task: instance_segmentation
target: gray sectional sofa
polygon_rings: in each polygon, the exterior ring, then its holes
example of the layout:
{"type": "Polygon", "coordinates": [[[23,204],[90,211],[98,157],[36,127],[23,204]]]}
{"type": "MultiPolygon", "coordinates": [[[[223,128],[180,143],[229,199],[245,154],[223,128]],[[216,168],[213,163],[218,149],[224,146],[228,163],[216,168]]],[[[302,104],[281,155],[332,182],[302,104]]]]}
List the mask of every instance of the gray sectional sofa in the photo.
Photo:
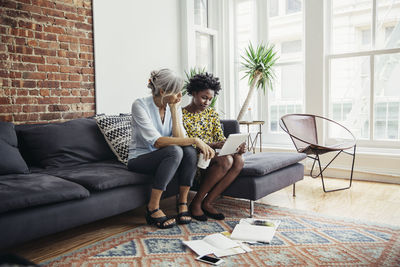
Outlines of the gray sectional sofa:
{"type": "MultiPolygon", "coordinates": [[[[15,125],[0,121],[0,250],[20,243],[128,211],[143,205],[147,202],[151,190],[152,176],[129,172],[125,165],[119,162],[107,144],[94,119],[90,118],[81,118],[62,123],[27,125],[15,125]]],[[[245,166],[239,178],[223,193],[228,196],[243,198],[253,201],[303,179],[303,164],[296,163],[304,158],[302,154],[294,153],[261,153],[252,155],[246,155],[245,166]]],[[[238,121],[222,121],[225,135],[239,131],[238,121]]],[[[179,192],[175,178],[169,185],[163,197],[175,195],[179,192]]]]}

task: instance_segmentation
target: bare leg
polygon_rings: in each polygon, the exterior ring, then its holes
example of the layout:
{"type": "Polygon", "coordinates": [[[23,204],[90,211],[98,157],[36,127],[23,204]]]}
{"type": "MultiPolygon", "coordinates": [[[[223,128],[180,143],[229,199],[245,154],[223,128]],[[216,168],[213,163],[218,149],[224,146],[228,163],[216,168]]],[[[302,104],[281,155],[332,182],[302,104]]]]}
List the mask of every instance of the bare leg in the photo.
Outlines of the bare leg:
{"type": "Polygon", "coordinates": [[[223,157],[218,157],[213,159],[210,163],[210,167],[207,168],[205,176],[203,180],[197,193],[191,203],[191,210],[192,214],[196,216],[200,216],[203,214],[202,207],[202,202],[207,193],[209,193],[212,189],[226,174],[232,166],[233,162],[232,156],[227,156],[223,157]]]}
{"type": "MultiPolygon", "coordinates": [[[[179,203],[187,203],[187,199],[190,188],[189,186],[180,186],[179,201],[179,203]]],[[[187,211],[188,211],[187,205],[178,205],[179,210],[179,214],[180,213],[187,211]]],[[[190,220],[191,218],[192,217],[184,216],[183,215],[182,220],[190,220]]]]}
{"type": "MultiPolygon", "coordinates": [[[[160,199],[163,192],[162,190],[156,189],[153,188],[151,194],[150,200],[147,206],[149,211],[152,211],[159,208],[160,199]]],[[[159,218],[160,217],[165,216],[165,215],[162,210],[158,210],[158,211],[151,215],[151,217],[155,218],[159,218]]],[[[172,218],[163,224],[166,225],[173,224],[175,221],[176,220],[172,218]]]]}
{"type": "Polygon", "coordinates": [[[235,154],[233,157],[233,164],[232,166],[226,174],[211,190],[204,199],[202,205],[203,209],[204,209],[209,212],[214,213],[218,213],[216,209],[212,206],[212,204],[217,197],[236,179],[243,167],[244,163],[244,161],[241,155],[235,154]]]}

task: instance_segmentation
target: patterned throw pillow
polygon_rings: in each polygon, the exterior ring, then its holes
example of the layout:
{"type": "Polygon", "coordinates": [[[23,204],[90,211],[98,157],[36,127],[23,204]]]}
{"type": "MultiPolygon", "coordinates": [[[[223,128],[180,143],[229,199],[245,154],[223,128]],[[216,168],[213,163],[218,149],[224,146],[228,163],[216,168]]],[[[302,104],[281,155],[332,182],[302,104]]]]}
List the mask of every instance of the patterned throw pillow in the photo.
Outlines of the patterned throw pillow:
{"type": "Polygon", "coordinates": [[[129,145],[131,138],[131,131],[132,133],[131,124],[131,114],[124,114],[119,116],[117,115],[99,115],[95,117],[97,124],[104,136],[107,142],[111,149],[117,157],[120,162],[127,164],[128,160],[129,145]]]}

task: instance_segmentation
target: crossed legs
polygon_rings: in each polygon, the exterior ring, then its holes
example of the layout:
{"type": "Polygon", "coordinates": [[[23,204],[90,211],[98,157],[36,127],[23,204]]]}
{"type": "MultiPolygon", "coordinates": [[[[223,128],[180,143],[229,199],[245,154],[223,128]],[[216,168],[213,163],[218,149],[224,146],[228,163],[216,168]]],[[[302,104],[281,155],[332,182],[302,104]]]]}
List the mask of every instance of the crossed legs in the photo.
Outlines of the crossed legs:
{"type": "Polygon", "coordinates": [[[209,213],[216,214],[219,212],[213,207],[213,203],[218,196],[234,181],[239,174],[243,167],[244,161],[241,155],[236,154],[232,156],[231,155],[220,157],[216,157],[211,160],[210,165],[206,170],[205,174],[201,182],[200,187],[197,193],[191,203],[191,213],[195,216],[200,216],[204,214],[203,210],[209,213]]]}

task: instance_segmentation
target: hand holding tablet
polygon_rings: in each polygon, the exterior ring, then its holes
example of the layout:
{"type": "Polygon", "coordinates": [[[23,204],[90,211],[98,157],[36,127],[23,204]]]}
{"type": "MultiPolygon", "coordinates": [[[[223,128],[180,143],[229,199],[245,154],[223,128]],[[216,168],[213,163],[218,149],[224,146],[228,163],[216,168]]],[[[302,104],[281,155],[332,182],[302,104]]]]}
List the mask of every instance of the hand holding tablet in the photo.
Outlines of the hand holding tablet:
{"type": "Polygon", "coordinates": [[[227,155],[234,154],[238,151],[240,145],[246,141],[249,135],[248,133],[242,134],[243,133],[240,133],[236,134],[230,134],[225,142],[223,146],[219,152],[218,156],[223,156],[227,155]]]}

